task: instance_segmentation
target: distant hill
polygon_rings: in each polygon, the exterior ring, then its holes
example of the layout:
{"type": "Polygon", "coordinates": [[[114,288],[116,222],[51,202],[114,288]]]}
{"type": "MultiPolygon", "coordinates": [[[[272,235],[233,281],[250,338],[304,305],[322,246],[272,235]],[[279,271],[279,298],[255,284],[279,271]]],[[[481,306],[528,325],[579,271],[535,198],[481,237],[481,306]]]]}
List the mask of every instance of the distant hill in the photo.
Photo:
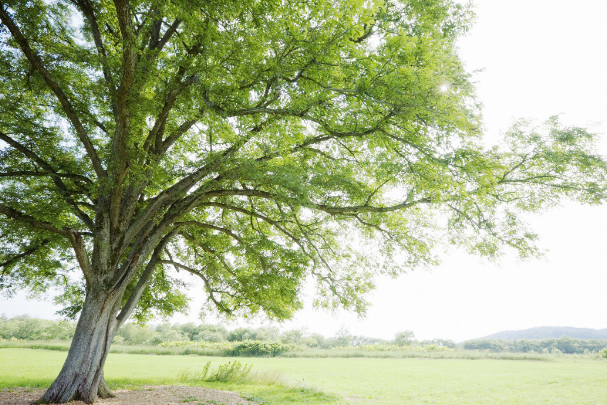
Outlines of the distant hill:
{"type": "Polygon", "coordinates": [[[508,340],[531,339],[542,339],[559,338],[564,335],[578,339],[607,339],[607,329],[599,329],[599,330],[587,328],[563,327],[555,327],[544,326],[524,330],[508,331],[504,331],[480,338],[474,340],[485,339],[501,339],[508,340]]]}

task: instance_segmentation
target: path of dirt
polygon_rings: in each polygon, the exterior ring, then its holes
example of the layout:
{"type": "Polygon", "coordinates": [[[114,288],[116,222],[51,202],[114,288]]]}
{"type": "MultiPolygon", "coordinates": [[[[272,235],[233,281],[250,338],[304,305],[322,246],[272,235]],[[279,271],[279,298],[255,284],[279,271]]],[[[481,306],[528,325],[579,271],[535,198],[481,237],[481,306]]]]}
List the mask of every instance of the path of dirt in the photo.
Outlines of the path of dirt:
{"type": "MultiPolygon", "coordinates": [[[[115,390],[116,398],[98,399],[96,404],[147,405],[181,405],[185,404],[194,405],[257,405],[257,402],[250,401],[233,392],[210,389],[200,387],[178,386],[148,386],[135,390],[115,390]]],[[[30,390],[22,388],[0,390],[0,405],[28,405],[37,400],[44,394],[45,390],[30,390]]],[[[83,401],[74,401],[69,405],[84,405],[83,401]]]]}

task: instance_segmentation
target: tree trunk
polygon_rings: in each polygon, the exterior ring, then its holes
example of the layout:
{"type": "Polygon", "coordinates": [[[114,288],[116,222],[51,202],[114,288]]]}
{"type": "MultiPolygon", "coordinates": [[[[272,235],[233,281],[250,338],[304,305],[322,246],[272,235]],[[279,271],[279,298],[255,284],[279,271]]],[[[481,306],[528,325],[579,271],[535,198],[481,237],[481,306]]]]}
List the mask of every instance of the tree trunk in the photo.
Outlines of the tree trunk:
{"type": "Polygon", "coordinates": [[[105,398],[114,396],[106,384],[103,375],[103,368],[111,342],[116,332],[115,305],[116,297],[106,292],[98,292],[89,291],[86,298],[66,360],[61,371],[56,379],[38,403],[63,403],[75,400],[81,400],[87,403],[93,403],[97,397],[105,398]]]}

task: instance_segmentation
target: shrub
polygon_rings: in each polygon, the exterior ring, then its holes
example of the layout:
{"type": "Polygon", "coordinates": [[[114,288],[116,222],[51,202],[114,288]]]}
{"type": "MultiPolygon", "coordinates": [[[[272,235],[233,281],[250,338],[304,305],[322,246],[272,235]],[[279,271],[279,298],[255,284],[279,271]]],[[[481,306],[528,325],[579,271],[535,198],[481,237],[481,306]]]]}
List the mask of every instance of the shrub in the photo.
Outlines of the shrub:
{"type": "Polygon", "coordinates": [[[125,340],[126,339],[122,336],[115,336],[112,343],[117,344],[123,344],[125,340]]]}
{"type": "Polygon", "coordinates": [[[605,348],[599,351],[599,355],[603,358],[607,358],[607,348],[605,348]]]}
{"type": "Polygon", "coordinates": [[[278,342],[269,342],[248,340],[246,341],[237,343],[233,349],[227,354],[234,356],[276,356],[289,351],[295,348],[295,346],[291,344],[286,344],[278,342]]]}

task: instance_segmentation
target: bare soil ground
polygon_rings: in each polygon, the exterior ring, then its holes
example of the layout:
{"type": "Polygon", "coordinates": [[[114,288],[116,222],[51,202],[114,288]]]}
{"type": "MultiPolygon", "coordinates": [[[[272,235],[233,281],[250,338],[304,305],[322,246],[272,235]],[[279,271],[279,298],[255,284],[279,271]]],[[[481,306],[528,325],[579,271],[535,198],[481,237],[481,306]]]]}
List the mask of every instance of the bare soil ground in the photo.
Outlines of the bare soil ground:
{"type": "MultiPolygon", "coordinates": [[[[181,405],[185,403],[192,405],[240,405],[257,405],[257,403],[248,400],[233,392],[210,389],[200,387],[178,386],[148,386],[135,390],[115,390],[116,397],[107,399],[98,399],[96,404],[149,405],[181,405]]],[[[33,390],[21,388],[7,389],[0,392],[0,405],[28,405],[37,400],[44,394],[45,390],[33,390]]],[[[76,401],[69,403],[72,405],[84,405],[83,401],[76,401]]]]}

